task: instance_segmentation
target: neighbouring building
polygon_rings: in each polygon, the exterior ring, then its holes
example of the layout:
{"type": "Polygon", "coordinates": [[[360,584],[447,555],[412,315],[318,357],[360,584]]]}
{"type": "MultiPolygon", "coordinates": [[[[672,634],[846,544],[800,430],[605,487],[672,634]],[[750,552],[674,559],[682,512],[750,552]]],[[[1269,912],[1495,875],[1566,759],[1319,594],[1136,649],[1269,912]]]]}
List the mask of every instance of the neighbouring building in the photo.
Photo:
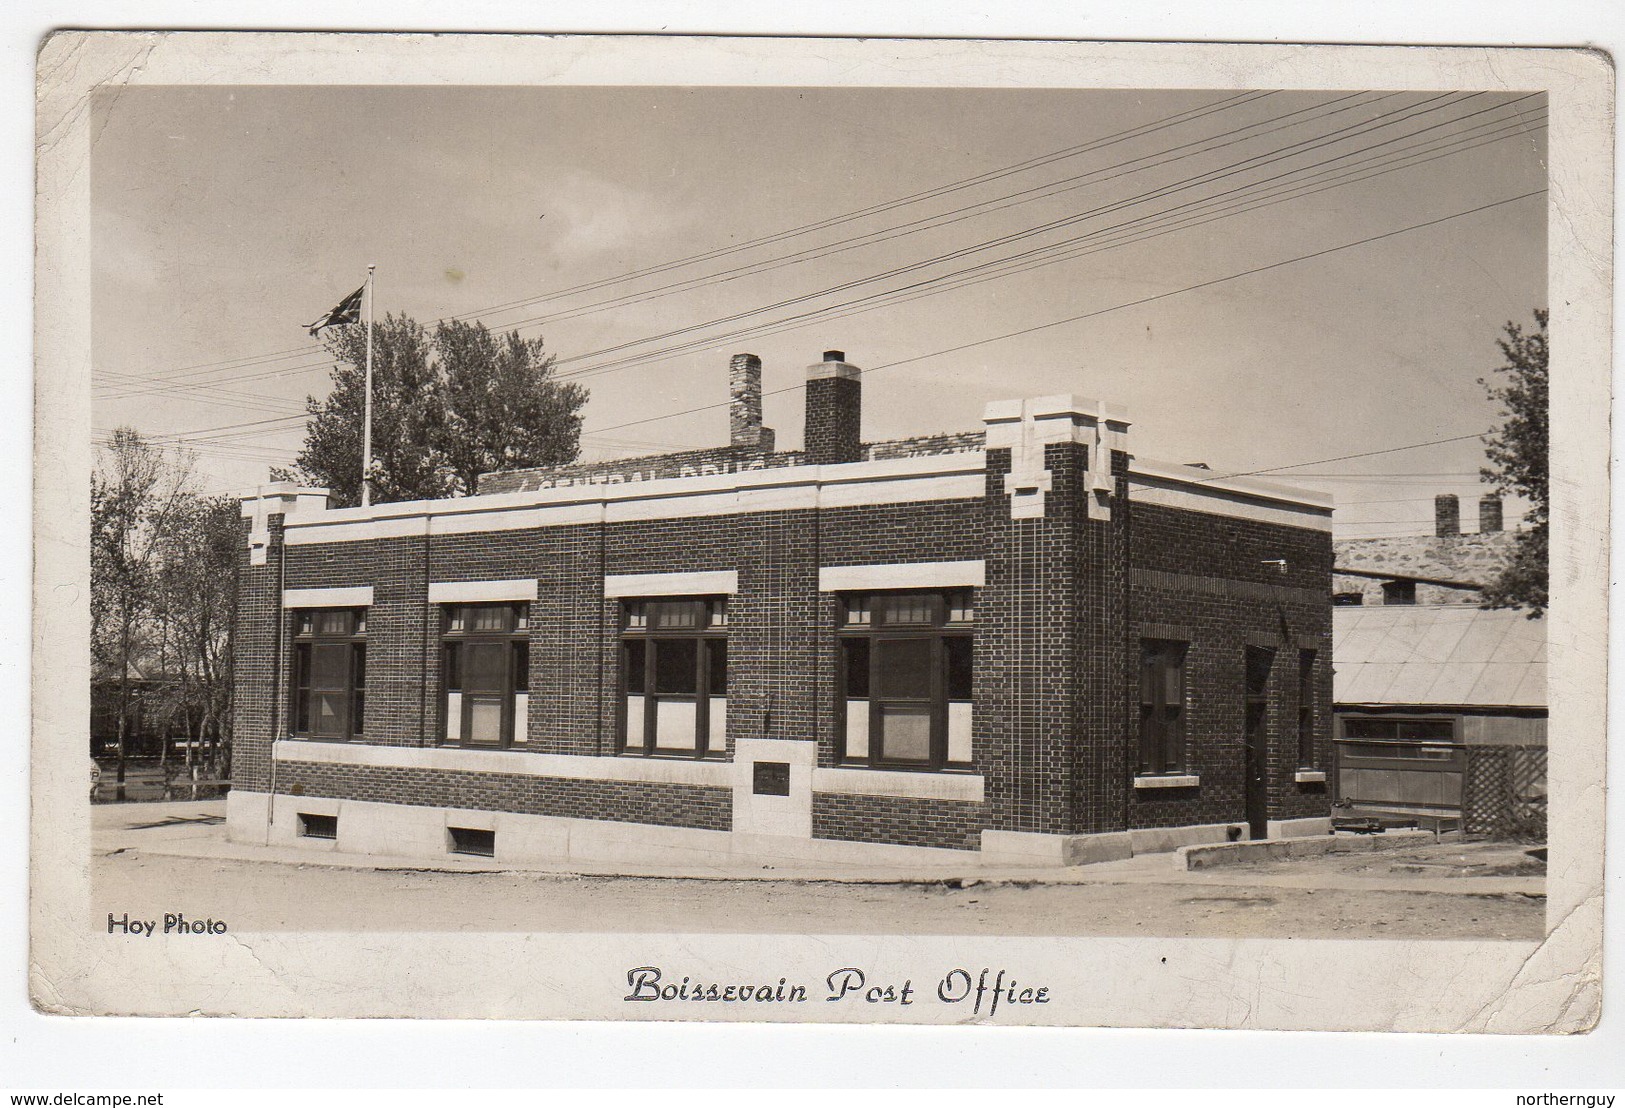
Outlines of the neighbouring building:
{"type": "Polygon", "coordinates": [[[325,492],[278,485],[244,501],[234,771],[227,818],[233,839],[372,853],[609,861],[634,857],[700,863],[723,854],[896,863],[1072,864],[1196,842],[1326,832],[1331,802],[1331,504],[1318,493],[1134,457],[1121,412],[1061,395],[989,404],[979,431],[882,443],[861,440],[861,372],[832,350],[807,370],[805,447],[779,452],[761,417],[761,362],[747,354],[732,359],[730,444],[713,450],[488,476],[472,498],[327,509],[325,492]]]}
{"type": "Polygon", "coordinates": [[[1490,492],[1479,500],[1479,532],[1468,533],[1461,531],[1459,499],[1455,494],[1436,495],[1434,535],[1339,540],[1335,543],[1334,602],[1339,606],[1479,604],[1483,585],[1494,576],[1509,557],[1516,534],[1502,530],[1502,499],[1490,492]]]}
{"type": "Polygon", "coordinates": [[[1437,496],[1435,534],[1429,537],[1339,541],[1336,546],[1334,633],[1336,738],[1334,794],[1345,811],[1419,817],[1474,833],[1538,837],[1544,831],[1547,748],[1546,621],[1521,611],[1482,609],[1481,590],[1510,552],[1513,534],[1501,531],[1500,499],[1488,494],[1480,503],[1480,533],[1461,534],[1456,496],[1437,496]]]}

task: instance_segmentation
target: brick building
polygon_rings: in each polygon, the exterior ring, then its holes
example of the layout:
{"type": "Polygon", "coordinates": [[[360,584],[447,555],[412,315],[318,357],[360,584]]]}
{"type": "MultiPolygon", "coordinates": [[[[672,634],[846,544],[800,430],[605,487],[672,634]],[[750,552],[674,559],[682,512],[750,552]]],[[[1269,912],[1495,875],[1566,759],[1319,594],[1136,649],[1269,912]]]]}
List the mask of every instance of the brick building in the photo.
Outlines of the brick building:
{"type": "Polygon", "coordinates": [[[489,853],[500,859],[705,861],[721,854],[913,864],[1066,864],[1249,836],[1323,833],[1328,826],[1331,701],[1331,506],[1315,493],[1134,458],[1122,413],[1065,395],[989,404],[980,431],[884,443],[861,441],[861,373],[834,350],[807,371],[805,449],[780,452],[761,419],[759,360],[733,358],[730,445],[713,450],[488,476],[476,497],[333,510],[322,492],[279,485],[245,501],[234,769],[228,823],[234,839],[389,854],[489,853]]]}

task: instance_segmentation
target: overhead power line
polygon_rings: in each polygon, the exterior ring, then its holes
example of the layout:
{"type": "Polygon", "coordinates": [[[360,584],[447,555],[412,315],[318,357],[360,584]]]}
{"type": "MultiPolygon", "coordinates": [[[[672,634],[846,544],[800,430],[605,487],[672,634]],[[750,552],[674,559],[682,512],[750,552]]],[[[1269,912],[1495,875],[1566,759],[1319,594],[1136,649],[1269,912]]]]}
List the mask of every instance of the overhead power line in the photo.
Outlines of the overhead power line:
{"type": "MultiPolygon", "coordinates": [[[[1115,201],[1033,226],[941,253],[877,273],[759,307],[561,359],[560,366],[583,361],[630,348],[665,341],[709,327],[845,291],[1021,241],[1084,222],[1101,215],[1130,208],[1219,181],[1401,123],[1420,115],[1443,110],[1451,104],[1432,107],[1409,105],[1356,125],[1339,128],[1330,134],[1308,138],[1115,201]]],[[[1349,151],[1327,160],[1349,157],[1482,114],[1475,112],[1355,151],[1349,151]]],[[[1423,106],[1441,100],[1443,96],[1424,101],[1423,106]]],[[[1500,110],[1506,105],[1497,105],[1484,111],[1500,110]]]]}
{"type": "MultiPolygon", "coordinates": [[[[790,239],[952,193],[1149,134],[1276,95],[1273,91],[1240,93],[1093,140],[908,195],[727,246],[680,257],[642,269],[533,296],[450,317],[455,320],[496,313],[516,307],[623,283],[790,239]]],[[[170,379],[220,367],[240,366],[320,352],[321,346],[310,344],[271,353],[181,367],[166,376],[170,379]]]]}
{"type": "MultiPolygon", "coordinates": [[[[1338,100],[1332,101],[1329,106],[1325,104],[1319,105],[1313,105],[1308,108],[1303,109],[1283,115],[1272,117],[1268,119],[1244,125],[1243,127],[1233,129],[1216,136],[1209,136],[1191,143],[1187,143],[1177,147],[1172,148],[1172,150],[1178,150],[1193,146],[1214,142],[1217,139],[1222,138],[1226,135],[1231,135],[1244,130],[1255,129],[1265,124],[1293,116],[1303,115],[1304,113],[1313,111],[1326,112],[1328,107],[1336,105],[1351,98],[1349,97],[1343,97],[1338,100]]],[[[329,363],[326,359],[318,362],[303,366],[284,367],[266,372],[252,375],[251,377],[245,377],[240,379],[262,379],[266,377],[281,376],[290,373],[307,371],[313,369],[326,368],[329,363]]],[[[162,381],[153,380],[156,382],[153,387],[145,390],[138,390],[126,393],[125,395],[138,395],[144,392],[157,392],[171,390],[178,388],[179,384],[171,379],[166,379],[162,381]]],[[[1160,123],[1137,129],[1130,129],[1137,134],[1144,134],[1161,128],[1164,124],[1160,123]]],[[[1303,142],[1317,142],[1323,144],[1328,141],[1335,141],[1337,137],[1335,134],[1332,136],[1319,136],[1311,139],[1303,140],[1303,142]]],[[[1172,152],[1168,150],[1158,152],[1154,152],[1132,160],[1137,162],[1163,155],[1172,152]]],[[[1057,184],[1065,184],[1065,181],[1058,183],[1053,183],[1049,185],[1039,186],[1035,189],[1024,190],[1027,194],[1042,189],[1053,189],[1057,187],[1057,184]]],[[[995,172],[997,173],[983,175],[983,177],[974,180],[990,179],[1009,174],[1002,172],[995,172]]],[[[1497,110],[1506,107],[1510,104],[1514,104],[1518,101],[1512,101],[1495,105],[1490,108],[1484,110],[1497,110]]],[[[1395,110],[1399,112],[1415,112],[1419,105],[1414,104],[1400,109],[1395,110]]],[[[1367,102],[1367,104],[1375,103],[1395,94],[1386,94],[1375,99],[1367,102]]],[[[758,265],[767,264],[779,265],[780,264],[787,264],[781,260],[776,262],[770,258],[767,263],[757,263],[758,265]]],[[[996,198],[992,201],[983,202],[984,204],[995,203],[1001,200],[1009,200],[1009,196],[996,198]]],[[[1436,96],[1427,101],[1420,102],[1425,105],[1446,97],[1436,96]]],[[[1338,108],[1328,114],[1336,114],[1351,109],[1344,107],[1338,108]]],[[[1380,116],[1375,120],[1368,121],[1363,125],[1368,127],[1385,117],[1380,116]]],[[[1233,143],[1224,143],[1219,146],[1210,147],[1210,149],[1217,149],[1227,145],[1233,145],[1233,143]]],[[[1093,173],[1099,173],[1115,167],[1105,167],[1101,170],[1091,171],[1093,173]]],[[[1181,113],[1190,118],[1196,118],[1192,113],[1181,113]]],[[[1468,99],[1485,94],[1469,94],[1468,99]]],[[[870,232],[871,235],[885,233],[885,229],[879,232],[870,232]]],[[[1043,159],[1030,159],[1029,162],[1035,163],[1043,159]]],[[[1095,145],[1107,145],[1111,143],[1104,141],[1095,145]]],[[[655,338],[650,338],[642,341],[655,341],[655,338]]],[[[723,253],[730,252],[733,248],[726,249],[723,253]]],[[[1023,194],[1022,193],[1011,194],[1018,197],[1023,194]]],[[[708,279],[700,279],[699,283],[703,283],[708,279]]],[[[1228,104],[1224,107],[1236,106],[1233,104],[1228,104]]],[[[1018,167],[1026,164],[1028,163],[1018,163],[1018,167]]],[[[1132,163],[1117,163],[1120,165],[1126,165],[1132,163]]],[[[1261,99],[1264,97],[1260,96],[1251,99],[1261,99]]],[[[1127,135],[1131,132],[1123,132],[1122,135],[1127,135]]],[[[1272,130],[1279,130],[1283,128],[1277,127],[1272,130]]],[[[1262,137],[1255,134],[1252,138],[1262,137]]],[[[1265,134],[1272,133],[1270,130],[1263,133],[1265,134]]],[[[1081,186],[1073,185],[1067,187],[1079,187],[1081,186]]],[[[1178,116],[1176,116],[1169,119],[1178,119],[1178,116]]],[[[1014,167],[1009,172],[1015,172],[1014,167]]],[[[637,294],[637,296],[643,296],[646,294],[637,294]]],[[[635,296],[631,302],[636,302],[635,296]]],[[[580,355],[579,357],[585,357],[589,355],[580,355]]],[[[1066,180],[1075,180],[1075,178],[1070,178],[1066,180]]],[[[766,309],[757,309],[758,312],[766,309]]],[[[1263,157],[1264,155],[1254,156],[1257,157],[1263,157]]],[[[1090,174],[1084,174],[1085,178],[1090,174]]],[[[936,219],[942,217],[930,217],[936,219]]],[[[599,282],[602,284],[611,282],[599,282]]],[[[1528,99],[1528,97],[1520,98],[1521,99],[1528,99]]],[[[1115,138],[1111,141],[1118,141],[1115,138]]],[[[1392,115],[1396,113],[1386,113],[1392,115]]],[[[1160,162],[1155,164],[1165,164],[1160,162]]],[[[951,191],[951,189],[941,191],[951,191]]],[[[617,278],[616,281],[622,280],[617,278]]],[[[1463,101],[1455,101],[1459,103],[1463,101]]],[[[1002,206],[1010,206],[1006,204],[1002,206]]],[[[810,227],[814,225],[807,225],[810,227]]]]}
{"type": "MultiPolygon", "coordinates": [[[[947,291],[953,291],[1019,272],[1024,272],[1173,233],[1364,180],[1509,137],[1517,132],[1508,131],[1488,136],[1464,147],[1450,145],[1428,157],[1416,156],[1370,172],[1341,176],[1312,189],[1300,189],[1301,181],[1276,192],[1255,194],[1239,205],[1217,208],[1216,212],[1197,212],[1202,218],[1178,218],[1172,222],[1164,222],[1167,211],[1109,226],[1064,242],[893,289],[886,290],[718,335],[710,335],[648,353],[632,355],[559,376],[563,379],[576,379],[667,360],[679,354],[798,329],[817,323],[827,323],[947,291]]],[[[1257,186],[1253,185],[1192,203],[1202,207],[1257,186]]]]}
{"type": "MultiPolygon", "coordinates": [[[[879,365],[865,371],[865,375],[951,354],[1152,303],[1268,272],[1450,222],[1545,194],[1547,189],[1538,189],[1518,195],[1320,250],[1114,305],[1077,314],[879,365]]],[[[608,432],[727,407],[727,402],[703,405],[674,412],[626,421],[600,429],[608,432]]],[[[764,392],[764,396],[800,391],[805,384],[799,384],[764,392]]]]}

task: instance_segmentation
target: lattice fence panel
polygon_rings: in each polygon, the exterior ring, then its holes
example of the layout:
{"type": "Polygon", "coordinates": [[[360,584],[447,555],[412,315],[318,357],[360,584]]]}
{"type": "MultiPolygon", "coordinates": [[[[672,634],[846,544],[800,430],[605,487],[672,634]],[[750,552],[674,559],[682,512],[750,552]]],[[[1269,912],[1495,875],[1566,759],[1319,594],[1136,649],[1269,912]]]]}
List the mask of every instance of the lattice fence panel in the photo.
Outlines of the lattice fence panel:
{"type": "Polygon", "coordinates": [[[1546,832],[1546,784],[1547,750],[1542,747],[1468,747],[1463,799],[1463,826],[1467,834],[1524,840],[1544,840],[1546,832]]]}

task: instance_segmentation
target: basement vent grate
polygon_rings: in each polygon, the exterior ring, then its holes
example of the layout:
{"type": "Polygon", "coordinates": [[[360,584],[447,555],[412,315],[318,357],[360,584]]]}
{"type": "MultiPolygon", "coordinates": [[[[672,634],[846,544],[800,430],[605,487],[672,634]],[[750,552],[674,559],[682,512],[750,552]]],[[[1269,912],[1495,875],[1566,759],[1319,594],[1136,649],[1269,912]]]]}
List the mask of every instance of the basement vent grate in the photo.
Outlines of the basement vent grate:
{"type": "Polygon", "coordinates": [[[495,832],[491,830],[457,827],[449,827],[450,844],[449,853],[472,855],[487,857],[494,857],[494,848],[495,832]]]}
{"type": "Polygon", "coordinates": [[[325,815],[305,813],[298,813],[299,836],[324,839],[336,839],[337,833],[338,819],[336,815],[325,815]]]}

